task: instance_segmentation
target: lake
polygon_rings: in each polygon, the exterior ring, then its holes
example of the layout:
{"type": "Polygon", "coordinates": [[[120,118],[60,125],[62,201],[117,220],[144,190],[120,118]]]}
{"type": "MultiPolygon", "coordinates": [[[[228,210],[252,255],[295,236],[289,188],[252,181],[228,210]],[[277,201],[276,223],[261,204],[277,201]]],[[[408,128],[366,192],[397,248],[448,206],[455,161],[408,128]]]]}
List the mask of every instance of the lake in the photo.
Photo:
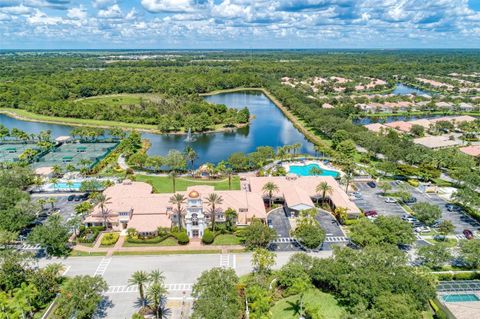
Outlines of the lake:
{"type": "Polygon", "coordinates": [[[397,83],[395,88],[392,92],[392,94],[397,95],[407,95],[411,94],[422,95],[432,95],[432,92],[427,91],[423,90],[410,86],[401,83],[397,83]]]}
{"type": "MultiPolygon", "coordinates": [[[[148,152],[149,155],[166,155],[170,149],[176,149],[182,151],[188,144],[194,148],[198,155],[197,165],[206,162],[217,163],[222,160],[227,159],[231,153],[238,152],[248,153],[253,151],[259,146],[270,146],[274,148],[288,144],[301,143],[300,153],[314,154],[313,144],[308,141],[267,97],[261,93],[255,92],[238,92],[220,94],[204,97],[209,103],[225,104],[229,107],[238,108],[248,107],[253,118],[249,126],[224,132],[193,134],[193,142],[185,141],[187,135],[162,134],[142,133],[143,137],[151,140],[151,147],[148,152]]],[[[68,135],[72,127],[64,125],[23,121],[0,114],[0,123],[11,129],[15,127],[30,133],[38,133],[43,130],[51,130],[54,137],[68,135]]]]}

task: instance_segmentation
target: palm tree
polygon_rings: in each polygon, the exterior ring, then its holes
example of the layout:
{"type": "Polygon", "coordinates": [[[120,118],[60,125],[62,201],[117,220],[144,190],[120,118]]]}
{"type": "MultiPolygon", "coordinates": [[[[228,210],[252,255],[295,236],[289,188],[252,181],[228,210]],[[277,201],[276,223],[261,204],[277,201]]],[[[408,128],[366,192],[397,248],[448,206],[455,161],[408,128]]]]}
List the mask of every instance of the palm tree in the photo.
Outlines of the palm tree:
{"type": "Polygon", "coordinates": [[[182,229],[182,219],[181,221],[183,211],[182,206],[185,202],[186,201],[186,197],[183,195],[179,193],[175,193],[174,195],[170,197],[169,202],[170,203],[174,205],[177,205],[177,216],[179,231],[183,230],[182,229]]]}
{"type": "Polygon", "coordinates": [[[211,209],[210,214],[211,214],[212,230],[213,231],[215,231],[215,227],[216,211],[216,206],[222,204],[223,202],[223,198],[219,195],[216,193],[210,193],[207,197],[206,199],[208,207],[209,205],[211,209]]]}
{"type": "Polygon", "coordinates": [[[167,299],[165,295],[167,291],[163,284],[164,283],[154,283],[148,288],[147,295],[148,299],[151,304],[155,314],[155,319],[161,319],[168,318],[169,311],[166,307],[166,303],[167,299]]]}
{"type": "Polygon", "coordinates": [[[226,167],[223,171],[224,174],[227,175],[228,180],[228,184],[229,190],[231,190],[231,186],[232,176],[233,171],[230,167],[226,167]]]}
{"type": "Polygon", "coordinates": [[[52,165],[52,171],[53,175],[58,177],[59,176],[63,173],[63,169],[58,165],[54,165],[53,167],[52,165]]]}
{"type": "Polygon", "coordinates": [[[149,282],[149,275],[144,271],[139,270],[139,271],[134,272],[129,280],[128,279],[129,286],[133,286],[134,285],[138,286],[141,301],[143,306],[145,305],[144,285],[149,282]]]}
{"type": "Polygon", "coordinates": [[[196,152],[191,146],[187,146],[184,151],[185,157],[188,162],[190,162],[191,167],[192,171],[192,175],[193,175],[194,165],[195,160],[198,159],[198,156],[196,152]]]}
{"type": "Polygon", "coordinates": [[[319,176],[323,174],[323,170],[322,170],[318,167],[317,166],[313,166],[309,171],[309,174],[313,176],[319,176]]]}
{"type": "Polygon", "coordinates": [[[330,194],[332,193],[332,187],[326,182],[322,182],[317,185],[316,190],[317,193],[321,193],[322,202],[325,202],[327,193],[330,194]]]}
{"type": "Polygon", "coordinates": [[[353,174],[350,172],[346,172],[342,177],[342,182],[346,185],[345,192],[348,193],[348,189],[350,184],[353,180],[353,174]]]}
{"type": "Polygon", "coordinates": [[[274,183],[272,182],[268,182],[262,187],[262,191],[265,193],[268,193],[269,201],[269,207],[271,208],[273,204],[273,193],[279,191],[279,187],[274,183]]]}
{"type": "Polygon", "coordinates": [[[164,273],[157,269],[150,272],[149,277],[150,282],[151,282],[154,284],[163,284],[165,280],[165,278],[164,273]]]}
{"type": "Polygon", "coordinates": [[[108,229],[108,216],[110,212],[107,207],[107,203],[108,204],[112,203],[110,201],[111,198],[105,196],[104,194],[100,193],[96,196],[96,197],[99,207],[101,211],[101,214],[104,220],[105,227],[108,229]]]}
{"type": "Polygon", "coordinates": [[[176,171],[174,170],[172,170],[169,174],[169,175],[172,179],[172,185],[173,193],[177,192],[176,191],[176,178],[178,175],[176,171]]]}
{"type": "Polygon", "coordinates": [[[51,209],[52,211],[55,207],[56,199],[54,197],[50,197],[46,200],[46,204],[47,203],[51,204],[51,209]]]}

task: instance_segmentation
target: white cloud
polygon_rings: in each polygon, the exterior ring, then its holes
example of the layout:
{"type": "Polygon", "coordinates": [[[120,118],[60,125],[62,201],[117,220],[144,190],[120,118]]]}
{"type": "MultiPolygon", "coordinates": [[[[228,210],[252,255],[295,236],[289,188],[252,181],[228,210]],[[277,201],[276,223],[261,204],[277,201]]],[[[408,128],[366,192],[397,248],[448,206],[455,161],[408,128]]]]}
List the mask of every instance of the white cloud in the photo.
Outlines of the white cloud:
{"type": "Polygon", "coordinates": [[[155,13],[161,12],[180,13],[184,13],[193,12],[200,9],[205,8],[211,5],[211,0],[141,0],[141,4],[147,11],[155,13]]]}
{"type": "Polygon", "coordinates": [[[109,19],[120,18],[124,15],[123,14],[118,4],[115,4],[105,9],[99,10],[98,15],[99,17],[109,19]]]}
{"type": "Polygon", "coordinates": [[[37,9],[36,9],[34,13],[26,19],[29,24],[36,25],[56,25],[61,24],[65,21],[60,17],[53,16],[49,16],[43,12],[37,9]]]}
{"type": "Polygon", "coordinates": [[[9,7],[0,8],[3,13],[6,13],[14,15],[22,15],[29,14],[32,10],[32,9],[21,4],[21,5],[9,7]]]}
{"type": "Polygon", "coordinates": [[[67,13],[67,17],[68,17],[75,20],[85,20],[87,16],[87,13],[84,7],[82,6],[78,6],[80,7],[74,7],[68,10],[67,13]]]}

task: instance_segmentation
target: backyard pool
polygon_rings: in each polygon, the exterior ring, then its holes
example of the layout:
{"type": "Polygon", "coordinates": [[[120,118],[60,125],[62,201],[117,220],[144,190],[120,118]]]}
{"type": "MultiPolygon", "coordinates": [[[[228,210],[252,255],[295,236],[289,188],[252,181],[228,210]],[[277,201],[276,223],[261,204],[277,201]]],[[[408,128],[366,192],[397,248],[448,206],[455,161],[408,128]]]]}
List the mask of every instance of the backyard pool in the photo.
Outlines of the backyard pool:
{"type": "Polygon", "coordinates": [[[323,173],[317,176],[331,176],[335,178],[339,176],[339,172],[334,170],[325,169],[321,167],[317,164],[309,164],[307,165],[290,165],[289,169],[289,173],[295,174],[299,176],[311,176],[310,172],[313,168],[317,168],[321,170],[323,173]]]}
{"type": "Polygon", "coordinates": [[[474,294],[452,294],[450,295],[443,295],[442,298],[445,302],[463,302],[480,301],[480,298],[478,297],[474,294]]]}
{"type": "Polygon", "coordinates": [[[73,183],[58,182],[60,183],[52,184],[52,187],[54,190],[71,191],[75,190],[76,191],[80,190],[81,186],[81,182],[71,182],[73,183]]]}

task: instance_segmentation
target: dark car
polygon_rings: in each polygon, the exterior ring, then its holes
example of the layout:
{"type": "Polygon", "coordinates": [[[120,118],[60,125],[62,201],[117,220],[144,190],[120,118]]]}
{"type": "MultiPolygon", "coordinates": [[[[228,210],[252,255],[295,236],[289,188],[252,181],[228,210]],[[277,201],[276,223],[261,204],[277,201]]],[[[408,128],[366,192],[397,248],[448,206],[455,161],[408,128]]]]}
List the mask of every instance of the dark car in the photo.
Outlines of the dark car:
{"type": "Polygon", "coordinates": [[[76,195],[78,196],[74,196],[74,201],[81,201],[82,199],[82,195],[76,195]]]}
{"type": "Polygon", "coordinates": [[[373,217],[378,216],[378,213],[374,210],[368,210],[370,211],[365,211],[364,214],[366,217],[373,217]]]}
{"type": "Polygon", "coordinates": [[[75,199],[75,195],[71,195],[69,196],[68,196],[67,200],[69,201],[73,201],[75,199]]]}
{"type": "Polygon", "coordinates": [[[376,183],[372,181],[368,182],[367,181],[367,185],[372,188],[376,188],[376,183]]]}
{"type": "Polygon", "coordinates": [[[465,237],[469,240],[474,239],[474,235],[473,235],[472,231],[468,230],[470,229],[465,229],[464,231],[463,229],[463,233],[465,237]]]}
{"type": "Polygon", "coordinates": [[[417,201],[416,197],[413,197],[413,196],[409,198],[405,200],[404,199],[404,203],[408,204],[412,204],[417,202],[417,201]]]}
{"type": "Polygon", "coordinates": [[[445,205],[448,211],[451,212],[458,212],[462,210],[463,209],[459,206],[452,204],[448,204],[446,205],[445,205]]]}

